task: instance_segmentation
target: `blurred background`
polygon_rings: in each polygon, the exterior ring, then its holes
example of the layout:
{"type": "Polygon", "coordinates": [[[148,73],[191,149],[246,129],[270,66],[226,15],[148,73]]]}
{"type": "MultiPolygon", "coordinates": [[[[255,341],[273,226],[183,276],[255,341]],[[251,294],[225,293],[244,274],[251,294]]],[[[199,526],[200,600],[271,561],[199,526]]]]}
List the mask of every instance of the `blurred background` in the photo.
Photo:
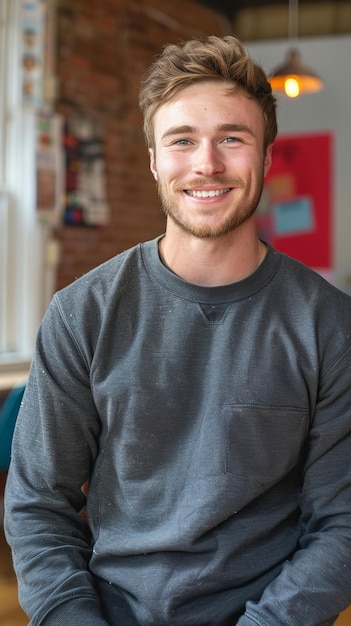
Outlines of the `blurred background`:
{"type": "Polygon", "coordinates": [[[37,326],[53,293],[98,264],[126,248],[164,232],[164,221],[148,163],[137,102],[139,83],[143,72],[165,44],[196,36],[237,34],[270,76],[285,60],[290,50],[297,50],[303,64],[322,80],[322,90],[290,98],[278,91],[279,140],[274,167],[257,217],[260,233],[277,247],[312,266],[345,291],[350,289],[351,255],[349,241],[351,214],[349,207],[351,192],[351,126],[349,117],[351,93],[351,1],[340,0],[328,1],[297,0],[266,2],[262,0],[179,0],[171,4],[156,0],[1,0],[0,41],[0,306],[0,369],[29,362],[37,326]]]}

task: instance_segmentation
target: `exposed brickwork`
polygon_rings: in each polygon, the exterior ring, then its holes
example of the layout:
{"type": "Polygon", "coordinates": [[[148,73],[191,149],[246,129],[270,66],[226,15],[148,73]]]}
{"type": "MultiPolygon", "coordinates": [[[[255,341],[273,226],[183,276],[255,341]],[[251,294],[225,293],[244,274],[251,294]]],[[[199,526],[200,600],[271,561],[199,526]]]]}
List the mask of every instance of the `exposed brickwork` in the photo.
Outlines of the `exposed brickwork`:
{"type": "Polygon", "coordinates": [[[109,224],[105,227],[95,228],[65,226],[58,228],[56,234],[61,246],[61,252],[58,270],[57,288],[63,287],[105,260],[140,241],[155,237],[164,230],[164,221],[152,176],[149,171],[147,151],[143,139],[141,118],[137,105],[138,87],[142,73],[165,44],[201,34],[223,34],[222,25],[214,13],[193,2],[185,0],[169,3],[159,0],[62,0],[58,1],[58,35],[57,68],[59,87],[58,111],[68,117],[79,115],[89,117],[101,131],[104,144],[107,182],[107,196],[111,212],[109,224]]]}

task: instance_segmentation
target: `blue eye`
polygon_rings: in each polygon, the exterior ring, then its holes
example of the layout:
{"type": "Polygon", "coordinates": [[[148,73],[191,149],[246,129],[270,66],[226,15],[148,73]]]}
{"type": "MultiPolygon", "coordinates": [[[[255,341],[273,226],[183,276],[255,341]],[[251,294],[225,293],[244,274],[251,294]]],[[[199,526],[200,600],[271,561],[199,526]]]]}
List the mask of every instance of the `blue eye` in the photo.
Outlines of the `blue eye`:
{"type": "Polygon", "coordinates": [[[189,140],[185,139],[180,139],[175,142],[175,143],[181,145],[187,145],[191,143],[189,140]]]}
{"type": "Polygon", "coordinates": [[[232,143],[241,142],[241,140],[239,138],[235,137],[226,137],[223,141],[226,143],[232,143]]]}

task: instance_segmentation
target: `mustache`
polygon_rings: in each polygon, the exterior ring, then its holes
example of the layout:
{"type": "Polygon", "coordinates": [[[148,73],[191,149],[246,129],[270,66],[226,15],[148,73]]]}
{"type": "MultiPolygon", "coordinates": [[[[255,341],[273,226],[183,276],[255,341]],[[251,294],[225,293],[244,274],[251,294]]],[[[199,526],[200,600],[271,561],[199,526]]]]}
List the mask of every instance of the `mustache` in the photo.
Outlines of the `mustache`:
{"type": "Polygon", "coordinates": [[[226,177],[218,176],[213,176],[209,177],[201,177],[190,179],[186,181],[178,183],[174,187],[174,191],[180,191],[185,189],[189,190],[190,189],[208,186],[219,186],[227,188],[236,187],[243,187],[244,184],[241,178],[226,177]]]}

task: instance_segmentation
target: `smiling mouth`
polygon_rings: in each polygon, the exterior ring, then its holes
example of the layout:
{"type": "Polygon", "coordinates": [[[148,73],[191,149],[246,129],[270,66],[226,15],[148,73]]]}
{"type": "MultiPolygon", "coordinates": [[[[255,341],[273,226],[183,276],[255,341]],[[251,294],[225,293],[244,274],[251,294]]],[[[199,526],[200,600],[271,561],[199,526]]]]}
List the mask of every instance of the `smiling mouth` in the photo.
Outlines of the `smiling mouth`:
{"type": "Polygon", "coordinates": [[[190,190],[184,189],[185,193],[193,197],[202,198],[206,198],[220,196],[226,194],[230,192],[232,188],[225,188],[227,189],[209,190],[203,190],[199,191],[195,190],[190,190]]]}

